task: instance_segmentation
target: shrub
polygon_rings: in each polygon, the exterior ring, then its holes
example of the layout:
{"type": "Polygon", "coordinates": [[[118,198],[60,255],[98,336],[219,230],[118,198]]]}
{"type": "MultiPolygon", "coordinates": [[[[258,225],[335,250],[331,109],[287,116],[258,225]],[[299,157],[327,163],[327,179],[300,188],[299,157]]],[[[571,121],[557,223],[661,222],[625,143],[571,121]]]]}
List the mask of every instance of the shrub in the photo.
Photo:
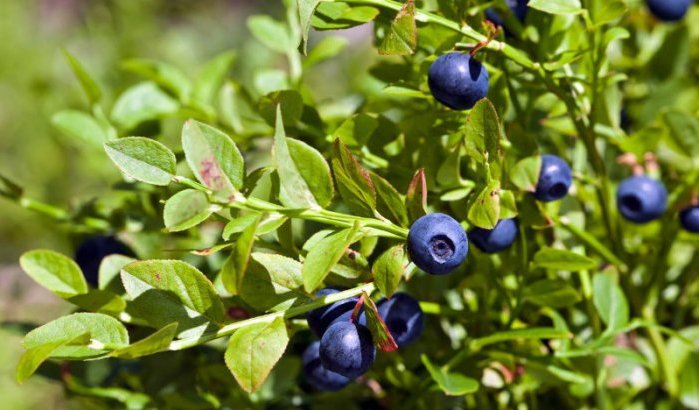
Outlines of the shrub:
{"type": "MultiPolygon", "coordinates": [[[[75,312],[27,332],[16,378],[23,382],[43,364],[61,363],[60,377],[68,391],[106,408],[119,402],[129,408],[367,408],[699,408],[699,347],[696,235],[681,229],[678,210],[697,206],[699,139],[696,31],[691,25],[697,10],[691,10],[681,23],[656,22],[642,3],[609,0],[531,0],[521,20],[503,2],[356,0],[330,1],[287,1],[284,21],[263,15],[249,17],[247,25],[258,43],[286,60],[285,68],[260,67],[251,83],[228,78],[236,54],[226,51],[205,64],[196,78],[190,79],[175,66],[159,61],[132,61],[128,67],[145,79],[119,95],[111,108],[88,71],[72,56],[69,61],[90,102],[89,109],[56,118],[59,128],[77,138],[103,144],[106,156],[123,174],[110,201],[73,213],[25,196],[20,186],[2,178],[1,195],[84,233],[118,236],[136,256],[110,255],[100,261],[97,287],[88,285],[78,265],[67,256],[46,249],[23,254],[20,265],[35,281],[76,306],[75,312]],[[349,29],[372,21],[378,58],[360,95],[317,99],[308,83],[331,87],[336,78],[325,77],[313,67],[340,54],[348,42],[336,34],[309,36],[309,32],[349,29]],[[427,79],[433,62],[440,56],[466,52],[486,70],[478,85],[488,96],[454,111],[433,99],[427,79]],[[616,186],[632,174],[646,173],[667,188],[667,209],[637,225],[622,218],[615,199],[616,186]],[[442,239],[470,231],[491,232],[499,221],[515,218],[516,237],[493,253],[471,252],[446,275],[429,275],[418,268],[431,255],[450,255],[467,242],[442,239]],[[422,336],[399,349],[373,300],[400,290],[417,299],[424,316],[422,336]],[[358,301],[323,326],[319,351],[302,355],[314,342],[305,314],[352,297],[358,301]],[[445,234],[440,224],[420,224],[420,232],[433,234],[418,257],[405,247],[412,223],[428,214],[448,214],[450,223],[445,234]],[[550,176],[541,156],[569,164],[572,170],[550,176]],[[83,376],[100,363],[108,363],[110,372],[94,384],[83,376]],[[542,177],[550,184],[562,184],[554,198],[537,193],[542,177]],[[484,12],[492,6],[508,33],[485,21],[484,12]],[[630,128],[620,127],[622,107],[630,128]],[[325,285],[336,290],[314,296],[325,285]],[[332,380],[317,380],[333,370],[332,380]]],[[[367,73],[349,73],[353,78],[366,79],[367,73]]]]}

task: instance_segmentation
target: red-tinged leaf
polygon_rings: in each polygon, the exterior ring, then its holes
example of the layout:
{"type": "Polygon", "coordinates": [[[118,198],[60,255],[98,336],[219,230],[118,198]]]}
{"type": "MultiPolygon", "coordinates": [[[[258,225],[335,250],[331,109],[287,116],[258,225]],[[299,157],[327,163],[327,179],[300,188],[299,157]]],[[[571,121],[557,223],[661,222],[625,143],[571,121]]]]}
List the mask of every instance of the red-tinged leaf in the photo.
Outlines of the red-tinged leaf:
{"type": "Polygon", "coordinates": [[[364,216],[374,216],[374,211],[377,205],[377,195],[375,186],[368,171],[362,167],[346,146],[338,139],[336,139],[333,147],[332,164],[332,169],[340,194],[349,207],[355,212],[364,216]]]}
{"type": "Polygon", "coordinates": [[[384,352],[392,352],[398,349],[398,346],[378,312],[377,306],[367,293],[363,291],[362,298],[364,303],[367,320],[367,325],[373,337],[374,342],[379,349],[384,352]]]}
{"type": "Polygon", "coordinates": [[[410,222],[414,221],[420,217],[426,215],[427,201],[427,186],[424,168],[420,168],[415,174],[408,186],[405,202],[410,222]]]}

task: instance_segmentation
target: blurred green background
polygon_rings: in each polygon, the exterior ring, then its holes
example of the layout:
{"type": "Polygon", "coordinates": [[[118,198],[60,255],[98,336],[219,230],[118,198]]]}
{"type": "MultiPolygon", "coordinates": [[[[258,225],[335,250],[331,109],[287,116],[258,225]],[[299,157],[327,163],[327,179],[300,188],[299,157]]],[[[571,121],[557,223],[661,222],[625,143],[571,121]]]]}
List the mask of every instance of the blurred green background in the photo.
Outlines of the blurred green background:
{"type": "MultiPolygon", "coordinates": [[[[241,76],[260,59],[271,58],[263,48],[244,41],[247,34],[245,18],[253,13],[283,13],[279,2],[232,0],[1,0],[0,5],[0,147],[0,174],[10,178],[25,188],[27,195],[66,208],[105,193],[119,176],[100,149],[90,152],[63,135],[51,125],[51,114],[66,108],[87,109],[87,102],[62,53],[64,47],[83,63],[104,89],[115,94],[105,96],[107,102],[113,101],[118,93],[137,80],[120,68],[121,60],[142,57],[160,59],[173,64],[193,75],[206,60],[225,50],[237,49],[240,64],[236,64],[236,74],[241,76]]],[[[73,251],[67,233],[48,220],[23,209],[4,199],[0,199],[0,320],[42,323],[61,315],[69,309],[58,298],[35,286],[17,267],[17,259],[22,252],[32,248],[50,248],[69,253],[73,251]]],[[[57,409],[83,407],[64,398],[60,385],[36,376],[20,387],[14,380],[14,368],[21,352],[20,337],[4,327],[0,332],[0,407],[7,409],[57,409]]]]}

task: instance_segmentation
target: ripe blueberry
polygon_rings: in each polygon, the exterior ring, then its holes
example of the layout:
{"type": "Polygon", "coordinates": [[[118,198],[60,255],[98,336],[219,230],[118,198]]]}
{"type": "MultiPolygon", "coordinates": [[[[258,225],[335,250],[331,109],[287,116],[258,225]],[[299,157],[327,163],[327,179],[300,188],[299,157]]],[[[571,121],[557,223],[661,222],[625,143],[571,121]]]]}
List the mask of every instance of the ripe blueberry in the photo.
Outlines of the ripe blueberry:
{"type": "MultiPolygon", "coordinates": [[[[514,15],[523,23],[528,9],[528,4],[529,0],[507,0],[507,4],[514,15]]],[[[504,22],[501,16],[492,8],[488,8],[485,13],[488,20],[490,20],[493,24],[503,26],[504,22]]]]}
{"type": "Polygon", "coordinates": [[[680,20],[684,17],[692,3],[692,0],[647,0],[647,4],[652,14],[659,19],[665,21],[672,22],[680,20]]]}
{"type": "Polygon", "coordinates": [[[94,287],[98,287],[98,274],[101,261],[107,256],[114,254],[118,254],[128,256],[133,256],[133,252],[124,244],[113,236],[94,236],[87,239],[78,246],[75,255],[75,260],[81,269],[87,282],[94,287]]]}
{"type": "Polygon", "coordinates": [[[370,331],[363,325],[349,321],[338,321],[331,325],[322,336],[320,343],[319,353],[322,365],[326,369],[344,376],[348,378],[353,379],[367,372],[375,360],[376,351],[370,331]]]}
{"type": "Polygon", "coordinates": [[[463,110],[472,108],[478,101],[486,96],[488,91],[489,77],[487,70],[481,63],[466,53],[452,52],[440,56],[431,65],[428,75],[428,85],[433,96],[441,103],[454,110],[463,110]]]}
{"type": "Polygon", "coordinates": [[[495,253],[509,248],[516,239],[518,232],[518,225],[516,219],[500,219],[493,229],[486,229],[477,227],[471,230],[468,235],[473,244],[482,251],[486,253],[495,253]]]}
{"type": "Polygon", "coordinates": [[[691,206],[684,209],[680,212],[680,218],[681,226],[686,230],[693,233],[699,233],[699,206],[695,205],[696,206],[691,206]]]}
{"type": "Polygon", "coordinates": [[[321,362],[319,353],[320,345],[320,341],[315,341],[306,348],[302,356],[303,373],[307,382],[318,391],[337,391],[345,387],[351,380],[344,376],[326,369],[321,362]]]}
{"type": "Polygon", "coordinates": [[[404,293],[395,293],[390,299],[381,299],[377,304],[378,311],[392,336],[399,347],[403,347],[415,340],[421,335],[424,329],[424,324],[423,313],[417,300],[408,294],[404,293]]]}
{"type": "Polygon", "coordinates": [[[619,184],[617,191],[617,206],[623,217],[630,221],[638,223],[646,223],[658,218],[664,213],[667,207],[667,190],[661,182],[646,176],[633,176],[626,179],[619,184]]]}
{"type": "Polygon", "coordinates": [[[407,241],[408,251],[412,260],[419,268],[428,273],[440,275],[449,273],[462,264],[468,254],[468,239],[466,233],[458,222],[450,216],[439,213],[432,213],[424,216],[416,220],[410,228],[407,241]]]}
{"type": "MultiPolygon", "coordinates": [[[[318,337],[322,337],[328,327],[332,325],[336,321],[340,320],[349,321],[354,307],[358,301],[358,297],[352,297],[322,307],[309,312],[307,315],[307,320],[310,328],[318,337]]],[[[317,298],[340,292],[342,289],[329,287],[319,290],[316,294],[317,298]]]]}
{"type": "Polygon", "coordinates": [[[540,201],[545,202],[549,202],[559,200],[566,196],[572,183],[572,173],[568,164],[561,158],[556,155],[542,155],[541,168],[537,185],[533,196],[540,201]]]}

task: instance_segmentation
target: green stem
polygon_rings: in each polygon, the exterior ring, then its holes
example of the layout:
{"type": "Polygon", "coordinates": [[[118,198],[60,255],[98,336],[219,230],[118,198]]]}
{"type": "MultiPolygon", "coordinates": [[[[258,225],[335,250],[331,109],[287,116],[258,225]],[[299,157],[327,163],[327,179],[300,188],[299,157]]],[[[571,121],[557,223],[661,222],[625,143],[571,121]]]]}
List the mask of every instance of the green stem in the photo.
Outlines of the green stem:
{"type": "MultiPolygon", "coordinates": [[[[362,228],[369,228],[374,230],[373,234],[399,240],[407,240],[408,229],[394,224],[389,221],[344,214],[323,209],[303,209],[287,208],[283,206],[252,197],[248,198],[239,195],[228,202],[224,202],[211,198],[212,202],[228,207],[259,212],[276,213],[295,218],[307,220],[311,220],[335,226],[346,228],[350,228],[354,226],[355,222],[358,222],[362,228]]],[[[177,182],[202,191],[202,187],[195,182],[182,177],[178,177],[177,182]]]]}
{"type": "Polygon", "coordinates": [[[624,273],[628,271],[627,265],[607,247],[599,241],[593,236],[584,231],[573,224],[565,218],[560,218],[557,222],[565,229],[578,239],[585,243],[590,248],[595,251],[606,260],[617,267],[620,272],[624,273]]]}
{"type": "Polygon", "coordinates": [[[279,318],[291,318],[308,312],[323,306],[358,295],[364,292],[371,294],[375,288],[373,282],[333,294],[322,297],[307,304],[291,308],[285,311],[271,313],[232,323],[222,327],[218,331],[210,333],[206,333],[197,337],[188,338],[171,342],[168,350],[172,351],[181,350],[203,344],[215,339],[231,335],[238,329],[257,324],[269,322],[279,318]]]}
{"type": "MultiPolygon", "coordinates": [[[[465,24],[460,26],[458,23],[438,15],[428,12],[416,9],[415,14],[415,19],[420,22],[437,24],[451,30],[462,34],[467,37],[479,42],[486,41],[487,37],[465,24]]],[[[503,42],[495,40],[492,40],[484,47],[491,50],[498,51],[514,62],[526,68],[533,70],[541,70],[540,64],[534,62],[528,57],[526,53],[503,42]]],[[[390,0],[333,0],[333,1],[351,4],[357,4],[370,5],[390,9],[398,11],[405,5],[401,2],[390,0]]]]}

